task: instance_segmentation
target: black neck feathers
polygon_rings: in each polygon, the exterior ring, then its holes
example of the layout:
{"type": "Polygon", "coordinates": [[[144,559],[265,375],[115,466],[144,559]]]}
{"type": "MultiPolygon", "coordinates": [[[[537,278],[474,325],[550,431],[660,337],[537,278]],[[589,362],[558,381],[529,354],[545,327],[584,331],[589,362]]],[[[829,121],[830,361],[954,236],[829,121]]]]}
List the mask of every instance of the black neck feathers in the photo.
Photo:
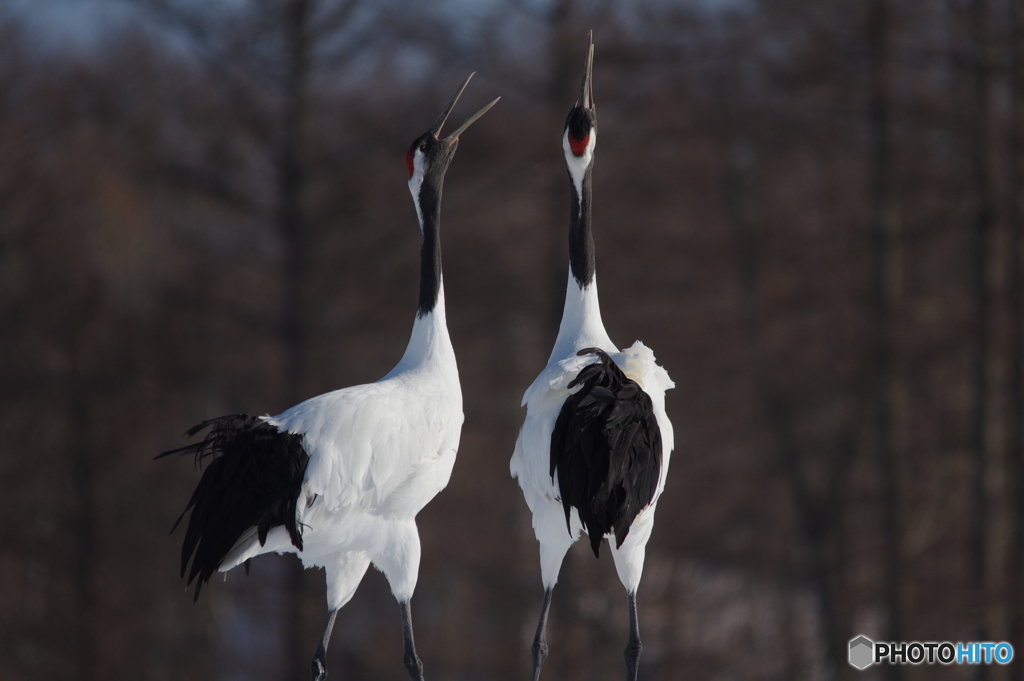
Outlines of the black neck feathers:
{"type": "Polygon", "coordinates": [[[439,181],[432,181],[429,177],[424,179],[417,199],[420,209],[422,235],[421,246],[420,286],[417,316],[422,317],[433,311],[437,303],[440,289],[442,268],[440,239],[439,235],[440,223],[440,207],[443,184],[439,181]]]}
{"type": "Polygon", "coordinates": [[[570,172],[571,199],[569,237],[569,252],[570,268],[573,276],[581,288],[589,286],[593,282],[595,271],[595,249],[591,229],[591,188],[593,163],[585,171],[581,185],[582,197],[570,172]]]}

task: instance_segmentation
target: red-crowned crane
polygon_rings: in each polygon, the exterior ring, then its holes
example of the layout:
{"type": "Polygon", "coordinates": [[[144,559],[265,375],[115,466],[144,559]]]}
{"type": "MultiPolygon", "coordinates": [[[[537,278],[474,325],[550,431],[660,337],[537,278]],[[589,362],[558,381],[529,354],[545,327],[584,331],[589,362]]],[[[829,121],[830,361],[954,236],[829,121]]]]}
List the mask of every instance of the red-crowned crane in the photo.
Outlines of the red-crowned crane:
{"type": "Polygon", "coordinates": [[[597,131],[591,80],[594,49],[591,37],[579,98],[567,116],[562,146],[570,180],[569,271],[564,310],[555,344],[546,366],[522,397],[527,413],[510,462],[511,475],[518,480],[533,517],[533,527],[539,543],[544,599],[532,648],[533,680],[537,681],[548,650],[545,633],[552,593],[564,556],[581,532],[587,532],[594,555],[598,556],[602,539],[607,536],[616,571],[627,593],[631,635],[624,653],[629,681],[636,679],[641,649],[635,599],[659,496],[664,488],[674,434],[664,408],[664,392],[674,386],[666,371],[656,364],[652,351],[640,342],[620,352],[608,337],[600,315],[591,224],[591,182],[597,131]]]}
{"type": "Polygon", "coordinates": [[[415,651],[410,603],[417,580],[421,550],[415,515],[449,483],[463,424],[462,396],[456,360],[446,324],[439,234],[441,197],[445,172],[455,153],[460,135],[498,100],[490,103],[443,139],[440,130],[469,81],[471,73],[433,126],[407,149],[406,164],[421,235],[419,302],[411,337],[403,357],[390,373],[375,383],[350,387],[314,397],[276,416],[231,415],[209,420],[187,431],[190,437],[208,428],[204,440],[163,454],[193,455],[198,463],[210,459],[184,512],[191,511],[181,556],[181,573],[196,581],[195,598],[215,571],[226,571],[266,552],[296,553],[306,567],[321,566],[326,572],[328,616],[311,667],[313,681],[324,680],[326,651],[338,610],[350,600],[371,562],[384,573],[401,608],[404,643],[404,664],[413,680],[423,681],[422,664],[415,651]]]}

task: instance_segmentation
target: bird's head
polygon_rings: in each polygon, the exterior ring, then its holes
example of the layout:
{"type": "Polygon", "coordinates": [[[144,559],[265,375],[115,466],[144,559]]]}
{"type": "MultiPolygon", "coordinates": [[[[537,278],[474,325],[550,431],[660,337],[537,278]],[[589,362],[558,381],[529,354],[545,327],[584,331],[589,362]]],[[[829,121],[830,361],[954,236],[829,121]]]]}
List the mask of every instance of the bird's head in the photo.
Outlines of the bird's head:
{"type": "Polygon", "coordinates": [[[596,111],[593,100],[592,83],[592,71],[594,48],[591,32],[583,79],[578,99],[567,116],[563,138],[563,147],[567,165],[575,178],[574,170],[578,170],[580,175],[592,164],[597,134],[596,111]]]}
{"type": "Polygon", "coordinates": [[[497,98],[473,115],[454,131],[444,138],[440,137],[441,128],[470,80],[474,74],[470,74],[432,127],[411,144],[406,154],[406,166],[409,173],[409,186],[414,198],[418,199],[421,188],[425,182],[431,182],[437,185],[443,180],[444,174],[455,153],[460,135],[473,123],[491,108],[501,97],[497,98]]]}

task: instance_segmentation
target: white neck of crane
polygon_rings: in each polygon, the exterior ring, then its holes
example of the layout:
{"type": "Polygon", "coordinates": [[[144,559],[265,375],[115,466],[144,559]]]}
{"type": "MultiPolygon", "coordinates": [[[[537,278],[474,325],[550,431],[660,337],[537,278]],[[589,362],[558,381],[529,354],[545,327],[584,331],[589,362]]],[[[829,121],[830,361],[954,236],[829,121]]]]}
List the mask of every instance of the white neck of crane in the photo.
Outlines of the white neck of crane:
{"type": "Polygon", "coordinates": [[[421,316],[416,315],[410,339],[402,358],[385,379],[407,372],[429,370],[440,370],[447,373],[453,372],[457,379],[456,360],[446,322],[444,286],[442,278],[437,302],[433,310],[421,316]]]}
{"type": "MultiPolygon", "coordinates": [[[[409,372],[417,372],[434,370],[458,380],[456,360],[447,327],[446,318],[443,274],[438,271],[439,283],[436,302],[430,311],[421,315],[417,312],[409,342],[401,360],[382,380],[409,372]]],[[[422,152],[416,150],[414,156],[414,171],[408,182],[410,191],[414,200],[421,236],[424,231],[423,223],[424,219],[421,209],[419,197],[424,177],[424,160],[422,152]]]]}
{"type": "Polygon", "coordinates": [[[596,279],[596,273],[589,286],[581,287],[569,271],[564,308],[559,330],[548,364],[573,356],[579,350],[589,347],[597,347],[610,353],[618,351],[605,330],[601,316],[596,279]]]}

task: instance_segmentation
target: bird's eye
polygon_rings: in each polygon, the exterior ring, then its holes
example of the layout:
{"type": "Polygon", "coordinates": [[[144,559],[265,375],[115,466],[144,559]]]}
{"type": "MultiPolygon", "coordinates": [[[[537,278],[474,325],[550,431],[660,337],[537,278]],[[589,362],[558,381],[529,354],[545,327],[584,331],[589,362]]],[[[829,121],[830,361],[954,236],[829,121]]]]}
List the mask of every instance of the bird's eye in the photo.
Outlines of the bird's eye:
{"type": "Polygon", "coordinates": [[[419,150],[425,152],[426,150],[426,145],[425,143],[421,143],[419,150]]]}

